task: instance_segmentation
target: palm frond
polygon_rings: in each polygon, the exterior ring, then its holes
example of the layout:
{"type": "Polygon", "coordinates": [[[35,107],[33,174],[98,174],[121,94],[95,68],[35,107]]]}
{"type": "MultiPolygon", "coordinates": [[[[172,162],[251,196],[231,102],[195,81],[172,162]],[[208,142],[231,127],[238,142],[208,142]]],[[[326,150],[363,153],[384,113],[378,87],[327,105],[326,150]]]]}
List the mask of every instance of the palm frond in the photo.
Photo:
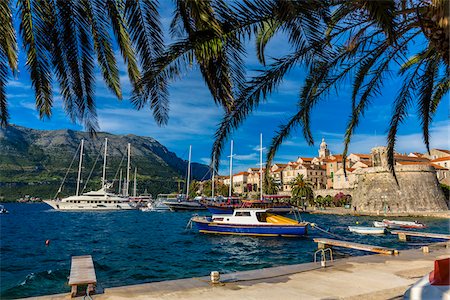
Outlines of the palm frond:
{"type": "Polygon", "coordinates": [[[30,72],[31,79],[35,92],[36,102],[36,106],[39,111],[40,117],[50,117],[51,113],[51,108],[53,104],[52,89],[52,77],[50,57],[48,51],[52,47],[46,34],[46,27],[42,19],[45,12],[43,8],[39,5],[41,1],[17,0],[18,12],[20,15],[20,24],[19,28],[22,36],[23,42],[27,55],[27,66],[30,72]]]}
{"type": "Polygon", "coordinates": [[[6,86],[6,84],[8,80],[8,69],[6,63],[5,65],[5,60],[6,60],[4,55],[1,50],[0,53],[0,127],[5,127],[8,125],[9,115],[7,107],[6,86]]]}
{"type": "Polygon", "coordinates": [[[0,51],[2,51],[7,60],[10,69],[14,75],[17,71],[17,49],[18,51],[15,31],[14,29],[12,15],[10,5],[11,5],[10,0],[5,0],[0,2],[0,51]]]}
{"type": "Polygon", "coordinates": [[[397,182],[398,183],[394,168],[395,164],[394,156],[395,152],[395,146],[398,128],[400,124],[404,121],[404,119],[407,115],[407,110],[408,106],[412,103],[413,98],[413,94],[417,87],[417,79],[420,68],[423,62],[419,62],[416,66],[415,70],[411,73],[405,78],[405,82],[395,100],[394,103],[393,113],[391,119],[387,139],[387,153],[388,165],[392,174],[397,182]]]}
{"type": "MultiPolygon", "coordinates": [[[[424,73],[419,78],[420,82],[420,86],[418,90],[418,105],[419,115],[422,127],[423,137],[424,142],[427,149],[428,153],[430,153],[429,140],[429,127],[433,117],[432,110],[433,102],[432,100],[434,88],[434,80],[437,74],[438,70],[438,59],[430,59],[426,61],[424,73]]],[[[436,52],[434,55],[437,56],[436,52]]]]}

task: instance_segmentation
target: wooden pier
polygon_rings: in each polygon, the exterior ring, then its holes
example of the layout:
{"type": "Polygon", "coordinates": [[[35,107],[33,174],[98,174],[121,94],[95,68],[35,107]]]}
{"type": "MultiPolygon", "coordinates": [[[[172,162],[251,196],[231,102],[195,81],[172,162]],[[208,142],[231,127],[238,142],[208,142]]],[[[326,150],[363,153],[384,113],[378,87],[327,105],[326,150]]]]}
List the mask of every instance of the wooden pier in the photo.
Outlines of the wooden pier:
{"type": "Polygon", "coordinates": [[[398,250],[389,248],[371,245],[355,243],[346,241],[338,240],[323,238],[315,238],[314,241],[318,243],[318,249],[322,249],[333,246],[338,247],[348,248],[358,250],[371,252],[389,255],[396,255],[400,252],[398,250]]]}
{"type": "Polygon", "coordinates": [[[93,261],[91,255],[87,255],[83,256],[72,256],[69,284],[71,287],[71,297],[75,297],[77,293],[78,285],[87,285],[88,290],[87,290],[89,294],[94,292],[96,283],[97,283],[95,271],[93,261]]]}
{"type": "Polygon", "coordinates": [[[429,238],[433,238],[450,240],[450,235],[448,234],[429,233],[425,232],[404,231],[401,231],[395,230],[390,232],[393,234],[397,234],[400,241],[405,241],[409,240],[409,236],[424,237],[429,238]]]}

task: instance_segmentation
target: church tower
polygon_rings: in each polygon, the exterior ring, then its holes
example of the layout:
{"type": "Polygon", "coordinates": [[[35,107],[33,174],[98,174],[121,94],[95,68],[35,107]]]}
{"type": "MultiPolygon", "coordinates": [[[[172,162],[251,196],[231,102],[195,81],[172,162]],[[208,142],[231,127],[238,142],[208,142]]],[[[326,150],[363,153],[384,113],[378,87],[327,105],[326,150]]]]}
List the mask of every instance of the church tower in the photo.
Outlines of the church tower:
{"type": "Polygon", "coordinates": [[[330,152],[324,139],[323,137],[321,142],[320,147],[318,151],[319,155],[319,158],[325,158],[329,156],[330,156],[330,152]]]}

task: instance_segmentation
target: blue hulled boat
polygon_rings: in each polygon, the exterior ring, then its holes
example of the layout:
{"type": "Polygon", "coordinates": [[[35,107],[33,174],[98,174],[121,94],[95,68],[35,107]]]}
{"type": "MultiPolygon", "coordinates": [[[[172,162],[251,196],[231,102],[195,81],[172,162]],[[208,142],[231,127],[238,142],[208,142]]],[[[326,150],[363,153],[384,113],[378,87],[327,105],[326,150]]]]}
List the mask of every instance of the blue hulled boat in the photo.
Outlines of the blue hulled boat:
{"type": "Polygon", "coordinates": [[[267,236],[278,236],[295,237],[302,236],[307,234],[307,222],[301,222],[282,216],[270,213],[264,209],[235,209],[233,214],[225,215],[214,215],[211,217],[206,217],[196,216],[191,219],[201,233],[236,235],[267,236]]]}

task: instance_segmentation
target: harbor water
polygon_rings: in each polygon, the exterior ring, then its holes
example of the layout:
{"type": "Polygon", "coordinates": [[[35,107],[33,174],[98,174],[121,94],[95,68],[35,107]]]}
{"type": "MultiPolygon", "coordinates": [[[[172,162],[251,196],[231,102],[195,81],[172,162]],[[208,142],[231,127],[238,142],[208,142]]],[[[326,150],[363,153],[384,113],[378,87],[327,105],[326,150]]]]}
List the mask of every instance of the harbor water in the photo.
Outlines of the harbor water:
{"type": "MultiPolygon", "coordinates": [[[[409,242],[399,242],[396,235],[389,234],[377,236],[369,236],[350,233],[346,226],[357,224],[371,226],[371,222],[383,218],[347,216],[302,214],[302,218],[306,221],[317,223],[320,227],[329,230],[329,234],[310,227],[308,236],[300,238],[266,238],[231,236],[205,235],[196,233],[195,229],[186,232],[186,225],[194,212],[143,212],[137,211],[103,212],[65,212],[55,211],[45,204],[4,204],[10,213],[0,216],[0,299],[8,299],[69,292],[68,280],[71,256],[91,254],[93,258],[99,286],[105,288],[109,287],[208,275],[213,271],[224,273],[290,264],[311,262],[317,246],[313,241],[314,237],[340,238],[362,243],[402,249],[419,247],[433,240],[415,237],[409,242]]],[[[427,225],[426,232],[449,233],[449,225],[446,219],[423,218],[419,220],[427,225]]],[[[367,253],[347,249],[333,252],[339,256],[362,255],[367,253]]],[[[395,219],[414,220],[410,218],[397,218],[395,219]]]]}

